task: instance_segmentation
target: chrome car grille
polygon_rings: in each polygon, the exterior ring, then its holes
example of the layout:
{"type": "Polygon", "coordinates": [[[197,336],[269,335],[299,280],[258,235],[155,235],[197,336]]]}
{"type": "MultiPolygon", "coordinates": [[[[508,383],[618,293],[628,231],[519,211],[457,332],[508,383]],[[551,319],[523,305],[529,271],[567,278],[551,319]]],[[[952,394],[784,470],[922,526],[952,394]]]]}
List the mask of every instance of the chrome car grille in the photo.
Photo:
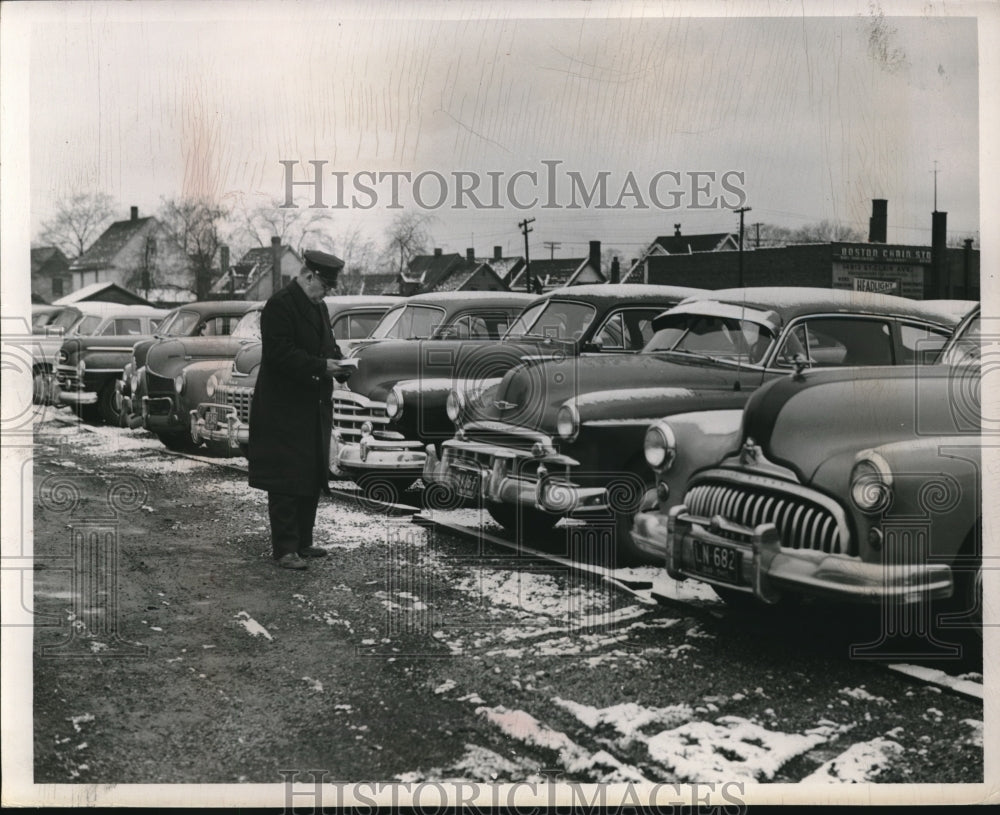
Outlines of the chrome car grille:
{"type": "Polygon", "coordinates": [[[67,391],[76,390],[81,387],[77,369],[75,367],[57,366],[56,373],[57,382],[62,389],[67,391]]]}
{"type": "Polygon", "coordinates": [[[249,424],[250,418],[250,411],[253,389],[248,387],[228,384],[220,384],[217,388],[214,400],[225,404],[230,408],[234,408],[240,421],[244,424],[249,424]]]}
{"type": "Polygon", "coordinates": [[[361,427],[366,422],[371,422],[375,430],[384,429],[389,423],[384,406],[379,404],[367,404],[345,397],[334,390],[333,401],[333,422],[345,441],[356,441],[361,439],[361,427]]]}
{"type": "Polygon", "coordinates": [[[770,489],[754,488],[722,482],[708,482],[689,488],[683,501],[692,515],[708,519],[718,515],[731,523],[751,528],[763,523],[772,523],[777,527],[781,547],[792,549],[806,549],[825,552],[854,555],[849,542],[843,539],[837,520],[829,509],[804,497],[770,489]]]}

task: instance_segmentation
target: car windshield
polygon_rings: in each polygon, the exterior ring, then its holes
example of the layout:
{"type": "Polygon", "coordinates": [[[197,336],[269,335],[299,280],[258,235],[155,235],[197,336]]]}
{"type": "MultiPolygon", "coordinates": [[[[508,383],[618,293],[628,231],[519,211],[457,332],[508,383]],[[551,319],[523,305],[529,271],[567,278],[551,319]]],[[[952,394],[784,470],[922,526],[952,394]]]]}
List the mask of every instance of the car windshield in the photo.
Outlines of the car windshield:
{"type": "Polygon", "coordinates": [[[103,317],[96,315],[84,315],[73,327],[69,333],[82,336],[87,336],[92,335],[99,326],[105,321],[103,317]]]}
{"type": "Polygon", "coordinates": [[[200,319],[198,313],[191,311],[181,310],[167,317],[159,327],[156,333],[160,336],[167,336],[174,337],[191,335],[198,324],[200,319]]]}
{"type": "Polygon", "coordinates": [[[979,365],[981,354],[981,328],[980,317],[978,315],[965,324],[961,334],[954,337],[942,354],[941,362],[946,365],[979,365]]]}
{"type": "Polygon", "coordinates": [[[46,333],[58,333],[60,328],[64,333],[70,330],[80,319],[82,315],[77,309],[72,308],[63,310],[59,313],[49,322],[45,324],[46,333]]]}
{"type": "Polygon", "coordinates": [[[255,309],[242,316],[232,332],[232,337],[239,339],[261,339],[260,324],[261,310],[255,309]]]}
{"type": "Polygon", "coordinates": [[[725,361],[745,361],[751,364],[762,364],[774,340],[770,330],[762,324],[747,320],[691,313],[664,314],[658,319],[659,328],[641,353],[647,353],[668,351],[690,354],[725,361]]]}
{"type": "Polygon", "coordinates": [[[596,314],[595,307],[588,304],[555,300],[533,306],[523,312],[507,332],[505,338],[535,337],[562,340],[577,340],[583,335],[596,314]]]}
{"type": "Polygon", "coordinates": [[[444,320],[445,314],[444,309],[426,305],[407,305],[389,311],[382,319],[370,335],[371,339],[422,339],[429,338],[440,323],[444,320]]]}

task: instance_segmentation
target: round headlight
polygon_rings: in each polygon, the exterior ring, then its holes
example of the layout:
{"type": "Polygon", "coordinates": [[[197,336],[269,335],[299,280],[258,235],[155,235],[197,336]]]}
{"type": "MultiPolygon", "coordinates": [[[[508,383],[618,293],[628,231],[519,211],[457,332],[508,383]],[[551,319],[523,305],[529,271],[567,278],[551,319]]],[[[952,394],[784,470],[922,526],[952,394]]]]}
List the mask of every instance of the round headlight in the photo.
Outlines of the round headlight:
{"type": "Polygon", "coordinates": [[[580,425],[580,418],[577,408],[571,402],[562,406],[557,415],[557,431],[560,436],[567,440],[572,440],[577,436],[580,425]]]}
{"type": "Polygon", "coordinates": [[[851,498],[855,505],[864,512],[879,512],[885,510],[891,501],[893,480],[891,469],[885,459],[873,450],[865,450],[857,455],[851,474],[851,498]]]}
{"type": "Polygon", "coordinates": [[[183,373],[176,375],[174,381],[174,386],[176,393],[180,394],[183,392],[185,385],[185,377],[183,373]]]}
{"type": "Polygon", "coordinates": [[[669,470],[676,457],[676,441],[672,429],[668,423],[662,420],[648,427],[644,441],[644,455],[649,466],[655,471],[660,472],[669,470]]]}
{"type": "Polygon", "coordinates": [[[68,357],[67,353],[63,350],[59,350],[57,357],[57,364],[64,364],[68,361],[68,357]]]}
{"type": "Polygon", "coordinates": [[[464,395],[460,390],[452,389],[449,393],[446,402],[446,412],[448,417],[452,422],[457,424],[460,417],[463,411],[465,402],[464,395]]]}
{"type": "Polygon", "coordinates": [[[206,383],[206,395],[209,397],[213,397],[217,389],[219,380],[217,374],[212,374],[208,379],[206,383]]]}
{"type": "Polygon", "coordinates": [[[401,417],[403,410],[403,398],[402,393],[398,386],[394,386],[386,398],[386,415],[391,420],[397,420],[401,417]]]}

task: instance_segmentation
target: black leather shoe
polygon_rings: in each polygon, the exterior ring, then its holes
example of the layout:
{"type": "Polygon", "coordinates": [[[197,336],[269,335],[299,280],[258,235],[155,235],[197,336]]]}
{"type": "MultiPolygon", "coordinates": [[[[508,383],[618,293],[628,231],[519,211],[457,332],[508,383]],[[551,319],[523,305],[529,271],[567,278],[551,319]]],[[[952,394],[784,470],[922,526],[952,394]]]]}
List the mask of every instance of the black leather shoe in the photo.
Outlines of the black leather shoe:
{"type": "Polygon", "coordinates": [[[318,558],[327,556],[328,552],[320,547],[312,546],[307,549],[298,551],[299,558],[318,558]]]}
{"type": "Polygon", "coordinates": [[[306,561],[300,557],[297,553],[290,553],[283,556],[277,561],[277,565],[281,568],[299,570],[303,570],[308,568],[306,561]]]}

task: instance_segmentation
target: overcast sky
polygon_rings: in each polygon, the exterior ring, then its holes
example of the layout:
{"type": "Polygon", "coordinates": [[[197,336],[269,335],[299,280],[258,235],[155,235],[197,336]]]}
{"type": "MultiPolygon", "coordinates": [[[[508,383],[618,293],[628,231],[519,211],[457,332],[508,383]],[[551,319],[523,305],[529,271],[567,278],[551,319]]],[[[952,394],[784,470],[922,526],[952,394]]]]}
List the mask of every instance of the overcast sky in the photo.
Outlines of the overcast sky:
{"type": "MultiPolygon", "coordinates": [[[[543,241],[562,241],[561,256],[582,254],[589,238],[631,253],[680,222],[685,233],[737,229],[739,203],[753,207],[746,220],[796,227],[828,218],[867,231],[872,198],[888,198],[889,242],[930,244],[934,161],[938,167],[938,208],[947,211],[950,235],[979,235],[978,49],[976,18],[881,17],[865,4],[846,17],[720,18],[681,16],[682,5],[664,7],[668,17],[621,16],[630,6],[595,3],[543,5],[545,12],[578,15],[555,20],[524,17],[534,6],[427,5],[363,8],[280,3],[222,5],[113,3],[47,6],[30,34],[30,217],[33,237],[60,195],[100,189],[149,215],[164,196],[207,195],[232,203],[284,199],[284,160],[298,161],[296,181],[311,175],[310,160],[325,161],[324,205],[336,204],[334,171],[345,173],[347,209],[335,211],[337,227],[359,226],[378,241],[391,212],[389,181],[374,185],[379,203],[369,210],[351,206],[352,182],[358,172],[439,172],[449,185],[446,204],[430,212],[435,243],[449,251],[523,248],[516,222],[533,216],[532,255],[547,254],[543,241]],[[454,210],[456,170],[482,176],[479,199],[490,204],[488,172],[500,180],[499,208],[454,210]],[[606,171],[606,206],[570,209],[570,171],[589,187],[606,171]],[[507,184],[519,170],[539,174],[517,178],[512,195],[522,203],[538,196],[539,206],[519,210],[507,194],[507,184]],[[545,161],[558,161],[556,199],[548,201],[545,161]],[[659,202],[676,208],[659,208],[650,200],[649,185],[658,176],[659,202]],[[746,200],[719,186],[725,173],[732,187],[739,187],[746,200]],[[631,172],[636,188],[621,198],[631,172]]],[[[425,205],[438,199],[439,183],[430,175],[420,187],[425,205]]],[[[296,200],[312,204],[312,192],[298,186],[296,200]]],[[[404,180],[399,202],[416,207],[404,180]]]]}

